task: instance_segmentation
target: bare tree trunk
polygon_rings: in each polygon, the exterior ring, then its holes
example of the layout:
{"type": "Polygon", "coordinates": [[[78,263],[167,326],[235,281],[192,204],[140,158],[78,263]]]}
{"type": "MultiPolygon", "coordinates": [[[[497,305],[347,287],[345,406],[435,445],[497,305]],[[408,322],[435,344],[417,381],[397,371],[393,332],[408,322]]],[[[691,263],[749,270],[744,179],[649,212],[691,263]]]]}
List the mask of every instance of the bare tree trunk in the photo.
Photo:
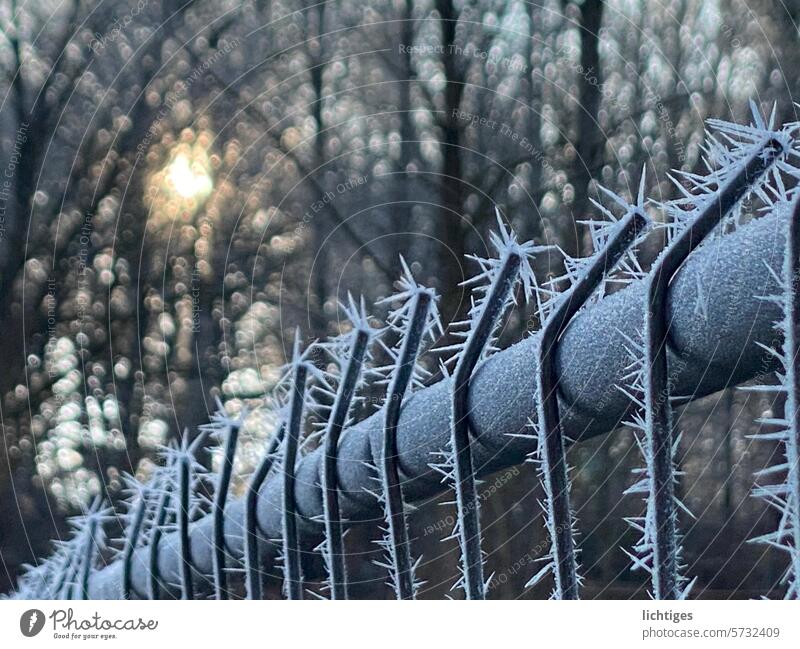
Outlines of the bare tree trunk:
{"type": "Polygon", "coordinates": [[[580,237],[575,222],[586,218],[590,207],[590,188],[593,177],[592,169],[597,169],[603,158],[605,139],[598,123],[598,115],[601,99],[601,83],[599,51],[600,40],[599,33],[602,22],[604,4],[602,0],[586,0],[580,7],[579,33],[581,46],[580,61],[582,73],[587,78],[578,80],[579,97],[575,142],[576,153],[571,172],[570,179],[574,187],[574,199],[571,207],[572,221],[564,230],[566,251],[572,255],[583,255],[580,237]],[[597,81],[591,82],[591,77],[597,81]]]}
{"type": "MultiPolygon", "coordinates": [[[[310,66],[309,72],[315,98],[312,108],[312,114],[317,130],[314,140],[314,165],[316,169],[312,171],[320,178],[320,182],[325,188],[325,177],[328,171],[326,163],[325,148],[324,122],[322,113],[324,96],[324,80],[323,75],[325,63],[324,31],[326,2],[312,3],[308,11],[307,19],[311,26],[309,31],[316,36],[309,44],[310,66]]],[[[324,323],[325,319],[325,305],[328,298],[328,279],[330,272],[330,258],[331,242],[329,238],[331,231],[330,224],[326,218],[317,218],[314,227],[314,248],[312,252],[313,274],[312,280],[316,301],[316,308],[320,317],[312,320],[312,333],[315,338],[324,338],[327,333],[324,323]]]]}
{"type": "Polygon", "coordinates": [[[453,0],[437,0],[436,6],[441,22],[444,72],[446,81],[444,93],[444,114],[442,118],[442,146],[443,160],[440,216],[436,225],[436,232],[441,252],[439,277],[442,296],[441,310],[445,321],[452,321],[463,307],[460,303],[460,292],[455,289],[464,278],[463,260],[465,249],[462,204],[461,197],[463,193],[462,181],[463,173],[462,163],[461,130],[456,111],[460,110],[464,87],[463,65],[459,65],[459,55],[455,53],[458,13],[453,0]]]}

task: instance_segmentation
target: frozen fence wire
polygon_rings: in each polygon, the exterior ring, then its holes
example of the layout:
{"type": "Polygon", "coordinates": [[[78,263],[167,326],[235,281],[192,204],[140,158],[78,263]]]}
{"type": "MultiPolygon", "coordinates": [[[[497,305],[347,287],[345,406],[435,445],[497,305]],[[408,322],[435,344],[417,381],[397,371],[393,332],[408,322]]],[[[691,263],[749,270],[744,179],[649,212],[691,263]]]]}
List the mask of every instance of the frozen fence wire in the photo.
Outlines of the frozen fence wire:
{"type": "MultiPolygon", "coordinates": [[[[712,147],[730,169],[729,176],[695,177],[694,203],[684,196],[689,231],[712,204],[724,217],[750,190],[762,200],[769,213],[693,250],[715,225],[710,222],[694,232],[699,238],[685,249],[679,214],[669,223],[674,232],[664,256],[651,277],[662,276],[659,309],[673,314],[669,325],[673,348],[658,350],[664,360],[662,372],[672,395],[705,395],[731,382],[741,382],[763,372],[765,353],[756,344],[769,342],[772,323],[782,318],[781,304],[760,299],[781,292],[780,269],[784,263],[786,210],[777,209],[781,179],[771,171],[792,172],[786,161],[793,124],[778,132],[762,121],[750,127],[727,126],[725,150],[712,147]],[[717,278],[715,300],[698,316],[698,276],[717,278]],[[754,140],[752,156],[730,157],[732,139],[754,140]],[[729,342],[723,349],[709,344],[723,329],[729,342]],[[711,361],[725,376],[709,376],[704,370],[711,361]],[[672,371],[674,357],[681,358],[680,370],[672,371]],[[707,203],[696,196],[710,196],[707,203]]],[[[474,512],[474,520],[460,527],[467,596],[480,598],[485,590],[477,509],[463,506],[477,477],[523,460],[536,449],[536,441],[522,434],[539,406],[541,332],[505,350],[495,350],[492,335],[512,295],[508,287],[522,276],[528,296],[541,290],[521,262],[533,249],[517,250],[501,226],[499,256],[496,264],[481,262],[486,283],[466,324],[466,345],[456,351],[456,374],[408,396],[395,426],[396,455],[406,498],[413,500],[439,491],[440,482],[429,466],[433,456],[463,449],[462,467],[460,524],[474,512]],[[507,263],[512,247],[519,258],[513,265],[507,263]]],[[[188,534],[193,574],[216,580],[218,597],[229,592],[220,580],[219,549],[232,564],[242,560],[250,529],[266,542],[255,545],[262,565],[282,559],[287,597],[302,598],[301,548],[313,549],[319,541],[325,506],[319,496],[325,447],[299,454],[308,380],[324,386],[330,383],[299,350],[299,337],[281,389],[286,422],[280,475],[266,476],[249,503],[228,499],[222,475],[213,512],[191,524],[188,534]]],[[[654,280],[640,278],[619,292],[600,299],[575,301],[584,308],[567,316],[550,362],[555,371],[561,442],[608,432],[633,411],[628,396],[616,389],[630,372],[628,352],[638,330],[647,332],[654,280]]],[[[121,560],[99,570],[95,554],[60,544],[51,561],[33,569],[22,583],[19,596],[41,596],[56,585],[59,596],[119,597],[130,595],[157,597],[179,592],[181,567],[186,568],[186,535],[175,520],[175,487],[157,474],[154,505],[144,513],[141,526],[149,529],[149,543],[143,546],[135,533],[121,560]],[[150,575],[129,569],[144,558],[150,575]]],[[[373,470],[385,451],[385,413],[343,427],[336,450],[337,495],[342,519],[375,508],[373,470]]],[[[677,596],[668,566],[665,581],[654,584],[655,596],[677,596]]],[[[542,303],[548,314],[558,312],[558,295],[542,303]]],[[[581,259],[566,268],[580,285],[581,259]]],[[[644,399],[645,421],[657,410],[644,399]]],[[[796,560],[796,544],[790,541],[786,547],[796,560]]],[[[586,283],[589,296],[597,286],[594,281],[586,283]]],[[[173,470],[174,461],[169,461],[159,472],[173,470]]],[[[651,494],[656,480],[646,486],[651,494]]],[[[677,549],[671,560],[678,565],[677,549]]]]}

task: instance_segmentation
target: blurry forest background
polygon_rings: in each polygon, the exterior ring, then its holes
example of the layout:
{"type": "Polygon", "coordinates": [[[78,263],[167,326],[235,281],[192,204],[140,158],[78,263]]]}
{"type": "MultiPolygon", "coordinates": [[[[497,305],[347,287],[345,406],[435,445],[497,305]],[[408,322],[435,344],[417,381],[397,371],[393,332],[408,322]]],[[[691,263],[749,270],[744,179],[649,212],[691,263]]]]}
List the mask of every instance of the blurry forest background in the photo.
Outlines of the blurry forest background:
{"type": "MultiPolygon", "coordinates": [[[[390,293],[404,255],[421,281],[439,289],[446,322],[464,311],[466,293],[457,285],[473,271],[463,254],[485,253],[496,207],[522,238],[559,245],[571,254],[587,254],[591,240],[579,221],[593,211],[598,182],[628,197],[646,166],[650,197],[672,198],[668,169],[699,170],[704,119],[747,119],[750,98],[767,111],[776,101],[778,120],[797,119],[793,101],[800,87],[800,5],[778,0],[540,0],[155,1],[5,0],[0,4],[0,405],[0,592],[12,587],[22,563],[49,552],[49,540],[65,534],[65,516],[76,513],[97,493],[118,493],[122,471],[148,477],[159,445],[207,420],[217,396],[231,413],[250,408],[236,469],[246,478],[273,429],[261,407],[298,325],[309,340],[338,332],[337,302],[350,290],[373,301],[390,293]]],[[[745,542],[775,520],[750,494],[753,471],[766,465],[773,450],[767,442],[751,443],[755,420],[768,406],[763,397],[730,389],[680,410],[682,496],[698,518],[686,524],[686,559],[701,596],[744,597],[772,593],[784,559],[745,542]]],[[[631,434],[623,429],[571,449],[587,598],[643,596],[642,576],[630,572],[623,550],[634,537],[622,518],[642,510],[638,498],[622,496],[640,459],[631,434]]],[[[546,545],[533,466],[523,465],[488,481],[482,509],[492,598],[542,597],[546,591],[523,589],[546,545]]],[[[429,503],[411,517],[427,597],[442,597],[456,577],[457,545],[446,541],[453,510],[429,503]]],[[[388,597],[381,571],[362,560],[353,563],[354,596],[388,597]]],[[[520,309],[504,329],[510,343],[524,333],[528,317],[520,309]]],[[[350,542],[369,559],[370,533],[355,531],[350,542]]],[[[538,260],[541,277],[558,271],[556,258],[538,260]]]]}

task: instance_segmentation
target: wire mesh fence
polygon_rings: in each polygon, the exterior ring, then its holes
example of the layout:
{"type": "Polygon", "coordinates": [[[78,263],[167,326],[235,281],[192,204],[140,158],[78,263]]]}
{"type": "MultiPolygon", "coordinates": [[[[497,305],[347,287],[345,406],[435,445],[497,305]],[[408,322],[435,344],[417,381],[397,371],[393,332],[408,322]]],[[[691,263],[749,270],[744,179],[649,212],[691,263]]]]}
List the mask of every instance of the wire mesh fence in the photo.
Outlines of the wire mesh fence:
{"type": "Polygon", "coordinates": [[[71,520],[72,534],[19,579],[19,598],[260,598],[275,581],[289,600],[314,595],[346,600],[351,595],[347,530],[369,512],[378,513],[380,568],[398,600],[419,596],[418,555],[406,516],[412,502],[442,490],[453,493],[456,509],[451,530],[460,552],[460,577],[452,583],[455,595],[484,600],[498,575],[487,574],[481,524],[480,477],[524,461],[535,463],[544,496],[541,505],[549,542],[522,568],[530,571],[529,585],[549,582],[554,599],[579,599],[583,587],[578,519],[570,501],[570,476],[566,448],[580,439],[607,432],[621,420],[633,429],[643,464],[627,493],[642,498],[642,515],[626,519],[641,538],[626,551],[631,569],[646,572],[652,598],[691,598],[695,581],[684,565],[680,516],[692,514],[677,496],[676,435],[672,412],[677,395],[701,396],[723,387],[703,371],[711,356],[738,382],[777,372],[778,383],[751,388],[782,397],[783,412],[764,419],[764,438],[781,444],[781,457],[759,476],[755,493],[778,513],[774,531],[752,539],[786,553],[783,593],[788,598],[800,598],[800,459],[797,274],[800,263],[797,123],[779,126],[755,112],[750,126],[711,121],[707,143],[708,173],[676,175],[677,199],[660,204],[646,200],[644,175],[633,203],[606,190],[609,206],[596,204],[601,218],[585,222],[592,235],[593,254],[577,259],[534,242],[520,242],[498,214],[493,257],[472,257],[479,270],[469,281],[472,302],[466,318],[447,327],[449,344],[433,345],[445,331],[438,315],[436,291],[418,283],[404,261],[398,292],[381,303],[390,307],[385,326],[369,315],[364,301],[351,298],[341,306],[345,332],[331,340],[305,343],[298,330],[292,355],[270,400],[278,424],[241,499],[231,496],[234,458],[244,415],[230,416],[221,404],[211,422],[161,451],[162,463],[145,485],[128,476],[125,497],[111,504],[98,498],[84,514],[71,520]],[[691,274],[721,256],[731,259],[728,277],[700,319],[682,299],[690,293],[691,274]],[[501,351],[497,340],[507,315],[524,301],[533,307],[535,325],[523,341],[501,351]],[[725,351],[701,346],[730,315],[735,304],[741,337],[725,351]],[[562,255],[564,274],[541,281],[532,268],[536,255],[544,252],[562,255]],[[664,247],[654,262],[644,269],[637,251],[654,229],[663,233],[664,247]],[[197,457],[213,441],[222,449],[219,471],[210,472],[197,457]],[[307,589],[303,570],[319,557],[325,574],[321,588],[307,589]],[[746,223],[739,208],[745,199],[759,201],[765,215],[746,223]],[[379,411],[362,419],[364,396],[382,393],[379,411]],[[753,276],[765,277],[764,294],[751,287],[753,276]],[[603,370],[585,373],[600,357],[603,370]],[[582,369],[563,358],[582,358],[582,369]]]}

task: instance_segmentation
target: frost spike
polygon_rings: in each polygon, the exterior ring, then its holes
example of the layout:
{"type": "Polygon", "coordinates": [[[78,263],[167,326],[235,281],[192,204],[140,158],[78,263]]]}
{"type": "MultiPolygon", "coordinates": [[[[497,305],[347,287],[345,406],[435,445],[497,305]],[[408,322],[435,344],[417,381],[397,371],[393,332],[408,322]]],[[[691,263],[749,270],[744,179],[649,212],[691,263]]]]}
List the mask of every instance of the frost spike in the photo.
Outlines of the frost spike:
{"type": "Polygon", "coordinates": [[[156,600],[160,598],[161,588],[160,572],[158,561],[159,544],[163,531],[169,509],[169,505],[171,498],[172,486],[168,480],[165,484],[157,505],[149,545],[149,560],[150,578],[149,591],[150,599],[156,600]]]}
{"type": "Polygon", "coordinates": [[[131,572],[133,556],[140,536],[147,511],[147,494],[142,487],[139,491],[132,519],[126,533],[122,561],[122,591],[124,599],[130,599],[132,591],[132,579],[131,572]]]}
{"type": "Polygon", "coordinates": [[[790,553],[790,590],[796,599],[800,599],[800,419],[800,340],[800,300],[798,296],[798,278],[800,278],[800,197],[797,198],[788,226],[789,231],[786,256],[786,292],[789,302],[787,306],[787,327],[785,341],[786,350],[784,354],[787,364],[791,369],[786,378],[790,379],[785,406],[785,417],[790,424],[785,443],[787,461],[789,465],[787,479],[788,492],[787,503],[787,516],[793,535],[793,544],[790,553]]]}
{"type": "Polygon", "coordinates": [[[95,555],[95,551],[100,544],[97,539],[98,530],[102,533],[102,526],[104,515],[102,508],[102,497],[97,497],[86,516],[84,520],[85,529],[82,530],[82,534],[85,535],[83,551],[81,574],[80,582],[81,588],[81,600],[90,600],[89,591],[89,583],[95,555]]]}
{"type": "MultiPolygon", "coordinates": [[[[192,570],[191,547],[189,532],[191,485],[191,467],[189,455],[183,454],[178,460],[178,524],[181,558],[181,585],[182,599],[189,600],[194,599],[194,592],[192,570]]],[[[184,439],[188,438],[188,429],[184,434],[184,439]]]]}
{"type": "Polygon", "coordinates": [[[215,490],[213,506],[213,527],[214,547],[213,562],[215,593],[217,599],[224,600],[229,598],[226,568],[226,549],[224,523],[225,519],[225,511],[232,474],[235,453],[242,421],[241,417],[234,420],[224,415],[224,407],[220,402],[219,406],[220,414],[219,421],[225,426],[223,457],[215,490]]]}
{"type": "Polygon", "coordinates": [[[337,462],[339,440],[347,419],[351,404],[357,388],[363,362],[370,338],[369,332],[359,328],[355,330],[354,340],[344,375],[339,385],[325,436],[322,470],[322,486],[326,549],[330,574],[331,598],[335,600],[347,599],[347,580],[344,550],[343,527],[340,513],[337,462]]]}
{"type": "Polygon", "coordinates": [[[71,561],[75,565],[69,565],[66,567],[70,570],[65,571],[66,578],[62,586],[59,597],[61,599],[75,599],[74,593],[74,589],[77,584],[81,564],[79,558],[73,554],[71,561]]]}
{"type": "Polygon", "coordinates": [[[384,493],[386,501],[386,517],[392,562],[397,599],[415,599],[415,592],[407,524],[405,516],[403,498],[399,477],[396,433],[403,399],[412,380],[419,350],[425,330],[433,297],[429,292],[421,291],[413,296],[409,308],[411,316],[404,334],[396,365],[387,394],[382,451],[382,473],[384,493]]]}
{"type": "Polygon", "coordinates": [[[259,541],[259,534],[257,518],[258,497],[261,486],[268,475],[274,463],[275,455],[283,440],[286,425],[282,423],[271,439],[262,459],[251,479],[246,496],[245,511],[245,535],[244,539],[245,549],[246,591],[247,599],[262,599],[259,541]]]}
{"type": "Polygon", "coordinates": [[[469,428],[468,400],[471,377],[510,298],[524,260],[525,250],[505,230],[500,221],[502,244],[497,247],[503,256],[492,282],[458,358],[454,374],[452,402],[451,443],[454,456],[453,477],[458,515],[458,534],[462,557],[463,585],[467,599],[485,599],[480,524],[469,428]]]}
{"type": "Polygon", "coordinates": [[[667,345],[669,324],[667,320],[667,301],[669,282],[688,256],[778,160],[786,147],[771,134],[765,134],[763,141],[742,165],[738,172],[725,183],[704,205],[688,226],[677,234],[654,264],[648,280],[645,321],[645,407],[648,451],[652,456],[651,496],[654,500],[655,532],[654,561],[652,576],[655,599],[677,599],[682,591],[678,571],[677,533],[674,488],[674,470],[672,462],[672,439],[667,360],[667,345]]]}
{"type": "Polygon", "coordinates": [[[300,549],[297,531],[297,518],[295,496],[295,467],[300,439],[302,418],[305,401],[306,380],[308,375],[307,362],[299,355],[300,333],[296,333],[293,361],[293,375],[291,379],[289,416],[284,442],[283,465],[283,544],[286,596],[291,600],[299,600],[303,598],[300,549]]]}
{"type": "Polygon", "coordinates": [[[172,496],[167,503],[167,516],[174,518],[177,528],[179,557],[178,568],[180,572],[180,589],[182,599],[193,600],[194,594],[191,549],[189,534],[189,526],[195,498],[193,491],[196,470],[202,467],[195,461],[195,452],[205,439],[207,427],[201,427],[201,432],[191,443],[188,430],[184,430],[180,440],[174,440],[162,448],[160,454],[165,460],[165,464],[156,475],[156,479],[167,485],[172,496]]]}
{"type": "Polygon", "coordinates": [[[579,599],[578,579],[573,536],[573,521],[569,501],[569,482],[563,435],[561,428],[558,401],[558,377],[556,363],[558,340],[574,316],[603,282],[607,273],[625,253],[648,222],[640,208],[633,208],[614,226],[615,230],[602,250],[566,294],[558,298],[558,303],[543,325],[540,333],[537,381],[540,437],[540,454],[544,480],[546,485],[548,514],[551,522],[549,526],[553,534],[553,568],[557,596],[561,599],[579,599]]]}
{"type": "MultiPolygon", "coordinates": [[[[791,201],[784,191],[780,197],[788,213],[787,234],[782,276],[777,278],[782,293],[775,299],[781,308],[782,316],[773,327],[784,337],[782,350],[766,348],[775,354],[783,369],[776,372],[779,382],[778,388],[785,396],[783,415],[757,419],[758,422],[777,429],[759,433],[753,436],[763,440],[778,441],[784,449],[784,458],[755,474],[758,479],[779,474],[783,479],[777,483],[758,485],[751,491],[779,513],[780,519],[776,530],[750,540],[770,546],[788,554],[789,564],[782,581],[787,584],[785,599],[800,599],[800,424],[798,420],[800,416],[800,298],[797,293],[800,270],[800,192],[794,187],[791,201]]],[[[762,390],[768,386],[759,386],[762,390]]]]}

